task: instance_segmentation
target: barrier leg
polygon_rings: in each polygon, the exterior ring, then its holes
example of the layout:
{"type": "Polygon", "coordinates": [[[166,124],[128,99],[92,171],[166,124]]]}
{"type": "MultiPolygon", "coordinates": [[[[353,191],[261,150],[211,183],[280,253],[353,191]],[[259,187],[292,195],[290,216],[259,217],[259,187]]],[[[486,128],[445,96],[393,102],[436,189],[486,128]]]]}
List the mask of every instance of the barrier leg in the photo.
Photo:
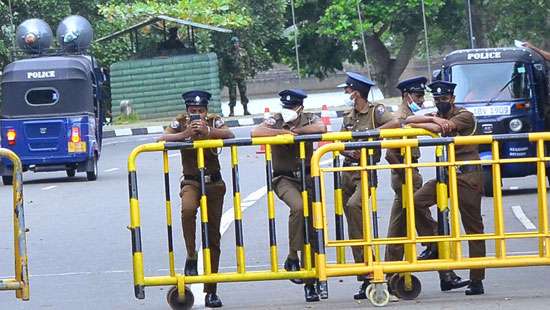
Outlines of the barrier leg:
{"type": "MultiPolygon", "coordinates": [[[[447,182],[448,182],[447,171],[445,167],[436,167],[436,189],[437,211],[438,234],[447,236],[450,235],[449,219],[448,192],[447,182]]],[[[451,258],[449,243],[447,242],[441,242],[437,245],[439,258],[446,259],[451,258]]],[[[436,146],[436,162],[445,162],[446,158],[444,150],[442,146],[436,146]]]]}
{"type": "Polygon", "coordinates": [[[197,160],[200,178],[200,204],[201,226],[202,236],[203,256],[203,260],[204,274],[207,275],[211,274],[211,255],[209,238],[208,229],[208,211],[206,191],[205,173],[204,148],[197,148],[197,160]]]}
{"type": "Polygon", "coordinates": [[[238,163],[238,159],[237,146],[232,146],[231,149],[232,175],[233,194],[234,212],[235,226],[236,248],[237,272],[240,273],[245,273],[245,263],[244,240],[243,236],[242,213],[241,204],[240,185],[238,163]]]}
{"type": "MultiPolygon", "coordinates": [[[[343,216],[344,212],[343,205],[343,198],[341,176],[341,172],[338,171],[333,173],[334,195],[335,221],[335,226],[336,240],[345,240],[344,229],[344,220],[343,216]]],[[[338,264],[345,264],[345,247],[340,246],[336,248],[336,256],[338,264]]],[[[333,167],[340,167],[340,159],[339,152],[333,152],[333,167]]]]}
{"type": "Polygon", "coordinates": [[[164,174],[165,196],[165,204],[167,224],[168,250],[169,266],[169,270],[170,276],[176,276],[175,268],[173,248],[172,218],[172,213],[170,193],[169,168],[168,152],[165,150],[163,153],[163,170],[164,174]]]}
{"type": "Polygon", "coordinates": [[[273,176],[272,159],[272,154],[271,145],[267,144],[265,148],[266,170],[267,197],[268,207],[269,234],[270,242],[270,252],[271,272],[278,272],[278,263],[277,244],[276,237],[275,214],[275,206],[274,193],[272,183],[273,176]]]}
{"type": "Polygon", "coordinates": [[[495,234],[500,238],[495,240],[496,257],[504,259],[506,256],[506,240],[504,239],[505,229],[501,184],[501,175],[500,164],[497,162],[500,160],[499,145],[499,141],[493,141],[491,146],[492,148],[492,159],[496,162],[492,165],[493,187],[493,200],[494,214],[495,234]]]}
{"type": "Polygon", "coordinates": [[[301,190],[301,194],[303,205],[304,227],[304,246],[303,251],[304,263],[304,268],[308,271],[312,269],[311,245],[310,240],[310,231],[311,223],[310,225],[309,206],[308,191],[306,178],[307,174],[306,165],[306,157],[305,142],[300,142],[300,160],[301,190]]]}
{"type": "Polygon", "coordinates": [[[544,236],[539,238],[539,256],[550,258],[550,238],[548,238],[549,231],[547,198],[546,179],[546,167],[544,159],[545,153],[544,140],[540,139],[537,142],[537,155],[538,159],[537,166],[537,178],[538,202],[539,232],[544,236]]]}
{"type": "Polygon", "coordinates": [[[132,154],[129,159],[128,167],[129,173],[129,189],[130,211],[130,218],[131,222],[129,228],[131,232],[132,240],[133,271],[134,277],[134,289],[136,298],[141,299],[145,299],[144,286],[144,277],[143,260],[142,247],[140,223],[140,215],[138,195],[137,175],[135,163],[135,156],[132,154]]]}

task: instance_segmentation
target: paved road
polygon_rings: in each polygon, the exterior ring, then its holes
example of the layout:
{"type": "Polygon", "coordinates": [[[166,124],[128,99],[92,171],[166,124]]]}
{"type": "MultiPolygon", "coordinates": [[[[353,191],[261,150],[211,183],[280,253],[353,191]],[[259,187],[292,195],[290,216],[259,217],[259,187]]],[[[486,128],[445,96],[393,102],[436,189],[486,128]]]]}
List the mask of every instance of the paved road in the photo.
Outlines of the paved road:
{"type": "MultiPolygon", "coordinates": [[[[97,182],[87,182],[81,173],[71,180],[62,173],[24,174],[27,225],[30,229],[28,240],[31,281],[31,302],[16,301],[12,292],[0,292],[0,309],[168,309],[165,299],[166,288],[146,288],[146,300],[136,300],[133,295],[130,234],[126,227],[129,222],[126,162],[128,154],[137,144],[154,141],[154,136],[106,139],[100,165],[101,174],[97,182]]],[[[462,292],[439,293],[436,273],[420,273],[424,292],[414,301],[391,303],[390,308],[437,309],[516,309],[520,307],[545,310],[550,301],[547,283],[550,276],[550,268],[538,268],[489,270],[485,284],[487,295],[467,298],[462,292]]],[[[330,280],[330,299],[319,303],[304,304],[302,288],[287,281],[231,284],[220,285],[219,292],[227,309],[334,309],[351,309],[373,307],[367,302],[357,303],[350,298],[358,285],[353,277],[330,280]]],[[[145,154],[138,160],[144,258],[147,275],[164,275],[168,266],[164,217],[162,163],[159,154],[145,154]]],[[[247,208],[244,214],[244,225],[247,265],[250,270],[268,268],[269,255],[263,160],[254,147],[246,147],[240,152],[242,196],[247,208]]],[[[536,196],[534,192],[535,182],[533,176],[528,178],[505,181],[506,195],[504,200],[506,228],[511,231],[525,231],[537,224],[536,196]]],[[[12,276],[12,249],[11,214],[7,211],[0,213],[0,236],[9,236],[0,238],[0,277],[12,276]]],[[[221,271],[235,270],[234,245],[234,232],[230,216],[226,216],[222,247],[221,271]]],[[[287,252],[287,208],[277,201],[277,229],[279,245],[279,263],[283,262],[287,252]]],[[[379,198],[381,231],[385,233],[393,194],[388,186],[380,186],[379,198]]],[[[176,186],[180,171],[179,156],[175,153],[171,157],[171,170],[173,213],[179,215],[179,206],[176,186]]],[[[176,264],[180,269],[184,266],[185,253],[179,218],[175,216],[175,232],[176,264]]],[[[508,250],[518,254],[537,250],[536,241],[508,241],[508,250]]],[[[493,231],[492,199],[483,198],[484,220],[488,231],[493,231]]],[[[3,209],[8,210],[9,187],[0,187],[3,209]]],[[[228,151],[224,150],[221,155],[224,166],[223,173],[229,181],[228,151]]],[[[231,191],[228,190],[224,210],[231,216],[231,191]]],[[[237,136],[248,136],[250,128],[235,128],[237,136]]],[[[380,173],[381,184],[388,185],[388,173],[380,173]]],[[[199,295],[201,287],[196,285],[194,289],[198,304],[202,301],[199,295]]],[[[422,171],[426,179],[433,176],[432,171],[422,171]]],[[[489,252],[494,252],[494,243],[488,243],[489,252]]],[[[423,158],[430,158],[429,150],[425,150],[423,158]]]]}

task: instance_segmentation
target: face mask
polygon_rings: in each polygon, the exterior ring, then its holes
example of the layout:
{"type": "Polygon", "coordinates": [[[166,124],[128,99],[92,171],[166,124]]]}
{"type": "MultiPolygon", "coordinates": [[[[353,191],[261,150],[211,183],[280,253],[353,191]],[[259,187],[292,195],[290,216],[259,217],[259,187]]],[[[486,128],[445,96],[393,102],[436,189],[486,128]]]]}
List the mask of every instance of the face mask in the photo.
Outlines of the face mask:
{"type": "Polygon", "coordinates": [[[291,122],[297,119],[298,117],[298,113],[292,109],[283,108],[281,111],[281,115],[285,123],[291,122]]]}
{"type": "Polygon", "coordinates": [[[355,100],[350,96],[349,98],[344,101],[346,102],[344,102],[347,107],[353,107],[355,104],[355,100]]]}
{"type": "Polygon", "coordinates": [[[447,101],[438,101],[440,102],[436,102],[436,106],[440,115],[444,115],[448,113],[451,109],[451,102],[447,101]]]}
{"type": "Polygon", "coordinates": [[[418,111],[422,109],[421,108],[416,102],[412,101],[413,102],[409,103],[409,107],[413,113],[418,111]]]}

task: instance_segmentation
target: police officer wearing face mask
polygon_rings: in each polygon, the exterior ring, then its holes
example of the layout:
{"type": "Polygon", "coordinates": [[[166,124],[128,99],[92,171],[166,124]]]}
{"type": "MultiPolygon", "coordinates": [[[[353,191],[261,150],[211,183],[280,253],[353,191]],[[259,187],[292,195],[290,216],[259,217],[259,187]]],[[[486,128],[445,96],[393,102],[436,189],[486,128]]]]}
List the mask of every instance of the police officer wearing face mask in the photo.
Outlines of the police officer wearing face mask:
{"type": "MultiPolygon", "coordinates": [[[[208,104],[211,97],[210,93],[203,91],[191,91],[181,94],[186,107],[186,113],[180,114],[159,139],[162,141],[179,142],[210,139],[228,139],[234,137],[233,133],[224,123],[220,115],[208,114],[208,104]]],[[[182,224],[187,253],[184,273],[188,276],[194,276],[198,275],[197,264],[197,255],[195,238],[197,209],[199,208],[201,195],[200,186],[200,173],[198,168],[196,151],[192,149],[186,149],[181,151],[183,175],[180,185],[180,195],[182,203],[182,224]]],[[[220,226],[226,187],[221,175],[218,154],[214,149],[204,150],[205,172],[205,187],[207,199],[208,225],[207,234],[211,252],[211,269],[214,274],[218,271],[220,252],[220,226]]],[[[222,306],[222,301],[216,293],[217,289],[216,283],[208,283],[204,285],[205,299],[205,306],[213,308],[222,306]]]]}
{"type": "MultiPolygon", "coordinates": [[[[272,145],[273,176],[273,188],[276,194],[290,209],[288,225],[289,247],[289,253],[284,265],[285,269],[289,271],[300,271],[300,260],[297,252],[303,252],[304,242],[304,228],[303,206],[300,169],[300,152],[299,143],[290,145],[272,145]]],[[[326,127],[318,116],[311,113],[303,112],[303,101],[307,96],[303,90],[295,89],[280,91],[282,111],[267,119],[250,133],[252,137],[259,137],[274,136],[284,134],[300,135],[307,134],[318,134],[327,132],[326,127]]],[[[312,183],[309,164],[313,150],[313,143],[306,143],[306,178],[307,188],[310,198],[312,191],[312,183]]],[[[307,279],[305,283],[305,298],[307,302],[319,301],[319,297],[315,285],[315,281],[307,279]]],[[[311,217],[307,229],[311,232],[310,236],[314,236],[311,217]]],[[[290,280],[296,284],[304,283],[300,280],[290,280]]],[[[312,214],[310,206],[309,214],[312,214]]]]}
{"type": "MultiPolygon", "coordinates": [[[[402,92],[402,102],[395,114],[396,118],[401,122],[418,111],[423,107],[425,90],[427,81],[426,77],[414,77],[400,82],[396,87],[402,92]]],[[[395,194],[390,217],[387,237],[401,237],[406,236],[406,217],[403,206],[402,195],[402,189],[404,182],[404,169],[392,169],[391,174],[391,184],[395,194]]],[[[415,222],[417,230],[421,232],[420,235],[435,235],[437,231],[437,224],[432,218],[429,210],[417,210],[415,222]]],[[[403,245],[386,245],[385,261],[395,261],[403,259],[403,245]]],[[[391,164],[403,164],[403,156],[400,149],[387,149],[385,159],[391,164]]],[[[416,192],[422,185],[422,177],[417,168],[413,168],[413,191],[416,192]]],[[[412,162],[417,163],[420,156],[420,149],[412,148],[412,162]]]]}
{"type": "MultiPolygon", "coordinates": [[[[467,110],[454,105],[454,91],[456,84],[444,81],[435,81],[428,86],[433,94],[437,109],[437,113],[425,116],[410,116],[404,122],[412,127],[426,129],[444,136],[464,136],[473,135],[476,130],[476,120],[474,115],[467,110]]],[[[480,165],[462,165],[457,168],[458,190],[458,204],[464,229],[467,234],[483,234],[484,228],[481,213],[482,179],[482,173],[480,165]]],[[[470,269],[470,281],[463,281],[452,271],[440,271],[440,287],[443,292],[468,285],[465,295],[476,295],[485,294],[482,282],[485,274],[483,269],[470,269]]],[[[436,180],[430,180],[417,191],[414,196],[414,205],[417,210],[427,209],[436,204],[436,180]]],[[[477,145],[456,145],[455,150],[457,161],[479,160],[480,159],[477,145]]],[[[484,257],[486,252],[484,240],[468,241],[470,257],[484,257]]],[[[436,244],[432,244],[429,252],[423,257],[418,259],[434,259],[438,257],[436,244]]]]}
{"type": "MultiPolygon", "coordinates": [[[[395,128],[399,127],[399,121],[395,119],[390,111],[382,104],[376,104],[368,101],[368,97],[371,87],[375,85],[374,82],[360,74],[352,72],[348,72],[346,82],[338,86],[344,89],[349,98],[346,103],[352,107],[344,116],[341,131],[364,131],[374,129],[395,128]]],[[[342,173],[342,185],[344,210],[348,226],[348,230],[349,238],[362,240],[363,236],[361,190],[361,177],[358,171],[342,173]]],[[[344,166],[359,166],[360,151],[347,151],[342,153],[345,157],[344,166]]],[[[367,299],[365,291],[370,282],[368,276],[362,275],[357,278],[363,282],[357,294],[354,295],[354,299],[367,299]]],[[[355,262],[360,263],[364,262],[363,246],[353,246],[352,250],[355,262]]],[[[380,151],[375,152],[375,164],[380,160],[380,151]]]]}

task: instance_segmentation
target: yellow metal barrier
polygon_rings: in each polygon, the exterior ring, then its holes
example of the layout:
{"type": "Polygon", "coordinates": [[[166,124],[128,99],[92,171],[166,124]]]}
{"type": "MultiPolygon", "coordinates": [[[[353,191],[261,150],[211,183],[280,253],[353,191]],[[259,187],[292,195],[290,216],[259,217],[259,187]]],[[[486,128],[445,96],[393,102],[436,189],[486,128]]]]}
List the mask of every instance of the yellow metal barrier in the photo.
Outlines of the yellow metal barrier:
{"type": "MultiPolygon", "coordinates": [[[[367,290],[367,295],[373,304],[380,306],[388,303],[389,293],[385,287],[384,274],[404,273],[458,269],[487,268],[495,268],[550,265],[550,240],[546,182],[546,162],[550,160],[545,154],[544,142],[550,140],[550,133],[527,133],[519,134],[437,138],[401,139],[327,144],[319,148],[313,155],[311,161],[311,175],[314,179],[313,214],[314,228],[322,243],[318,244],[315,259],[319,282],[326,282],[328,277],[359,275],[373,273],[372,285],[367,290]],[[324,193],[324,173],[337,173],[344,171],[360,171],[361,179],[363,214],[363,240],[334,240],[322,239],[328,226],[324,216],[328,207],[324,193]],[[532,163],[537,165],[538,230],[533,232],[505,232],[502,192],[500,182],[500,165],[510,163],[532,163]],[[466,165],[491,165],[494,179],[493,185],[494,195],[493,203],[494,213],[494,233],[472,234],[462,234],[459,217],[457,168],[466,165]],[[392,238],[378,238],[374,222],[376,206],[372,183],[369,178],[375,171],[384,169],[405,169],[404,204],[406,211],[407,230],[406,237],[392,238]],[[416,236],[413,192],[412,169],[421,167],[433,167],[437,168],[436,187],[439,227],[439,236],[416,236]],[[537,150],[536,157],[512,159],[503,159],[499,157],[499,141],[529,141],[536,144],[537,150]],[[343,152],[350,150],[361,150],[360,165],[356,167],[334,168],[320,168],[320,159],[327,153],[343,152]],[[365,263],[347,264],[340,259],[335,263],[329,263],[326,258],[326,248],[335,248],[338,257],[339,249],[350,246],[363,246],[365,250],[365,263]],[[493,159],[460,161],[455,159],[455,146],[479,144],[491,144],[493,159]],[[495,240],[497,253],[493,256],[470,258],[462,257],[462,242],[475,240],[495,240]],[[404,148],[405,161],[401,164],[369,164],[366,150],[404,148]],[[533,255],[509,255],[506,251],[506,241],[514,239],[531,239],[538,238],[538,252],[533,255]],[[401,261],[383,262],[375,257],[380,245],[401,244],[405,246],[405,259],[401,261]],[[416,257],[416,247],[418,243],[439,243],[439,259],[418,261],[416,257]],[[412,147],[436,147],[436,162],[413,163],[411,151],[412,147]]],[[[418,278],[412,277],[398,282],[399,290],[413,290],[416,298],[420,290],[418,278]]],[[[338,215],[339,203],[335,203],[335,210],[338,215]]]]}
{"type": "Polygon", "coordinates": [[[16,298],[24,300],[29,300],[29,293],[28,262],[26,240],[26,230],[24,216],[22,178],[22,165],[18,156],[11,150],[0,148],[0,156],[9,159],[13,164],[13,172],[12,176],[13,180],[12,186],[13,192],[13,219],[14,239],[15,277],[7,279],[0,279],[0,290],[16,290],[16,298]]]}
{"type": "MultiPolygon", "coordinates": [[[[402,138],[408,136],[430,135],[431,133],[422,129],[390,129],[361,132],[338,132],[298,136],[284,135],[274,137],[244,138],[220,140],[204,140],[191,142],[171,143],[162,142],[140,145],[131,152],[128,159],[130,216],[130,227],[132,242],[134,285],[136,299],[145,299],[145,287],[152,286],[174,285],[168,296],[169,303],[184,308],[191,307],[193,303],[193,296],[185,284],[205,283],[318,278],[318,273],[313,266],[310,250],[312,246],[311,240],[315,240],[317,244],[312,248],[317,248],[325,238],[318,235],[314,239],[306,228],[304,239],[304,267],[299,271],[290,272],[279,269],[275,223],[275,200],[272,185],[272,158],[271,145],[300,143],[301,181],[305,227],[309,227],[311,219],[308,209],[308,197],[306,185],[306,159],[305,144],[317,141],[344,141],[352,139],[402,138]],[[204,170],[204,150],[211,148],[224,148],[230,148],[233,186],[233,204],[235,220],[235,239],[236,249],[235,256],[237,267],[236,272],[218,273],[211,273],[211,261],[208,240],[203,240],[203,258],[204,274],[195,276],[187,276],[176,272],[174,262],[170,192],[168,159],[167,152],[171,150],[196,149],[199,172],[204,170]],[[267,212],[269,232],[269,246],[270,270],[247,271],[245,264],[245,248],[243,238],[243,226],[239,180],[239,172],[238,147],[252,145],[266,145],[265,159],[266,165],[267,203],[267,212]],[[136,162],[138,155],[146,152],[161,152],[163,156],[163,168],[165,184],[165,198],[168,239],[168,251],[169,273],[164,276],[145,276],[141,237],[140,205],[138,195],[137,169],[136,162]]],[[[335,175],[335,186],[339,204],[336,214],[338,224],[337,236],[343,241],[343,209],[338,171],[335,175]]],[[[206,196],[203,190],[200,201],[202,231],[207,230],[208,225],[206,196]]],[[[326,281],[319,284],[320,296],[325,299],[328,294],[326,281]]],[[[344,247],[340,247],[339,261],[344,262],[344,247]]],[[[204,173],[201,173],[201,190],[205,183],[204,173]]],[[[339,165],[338,153],[335,153],[334,162],[339,165]]]]}

